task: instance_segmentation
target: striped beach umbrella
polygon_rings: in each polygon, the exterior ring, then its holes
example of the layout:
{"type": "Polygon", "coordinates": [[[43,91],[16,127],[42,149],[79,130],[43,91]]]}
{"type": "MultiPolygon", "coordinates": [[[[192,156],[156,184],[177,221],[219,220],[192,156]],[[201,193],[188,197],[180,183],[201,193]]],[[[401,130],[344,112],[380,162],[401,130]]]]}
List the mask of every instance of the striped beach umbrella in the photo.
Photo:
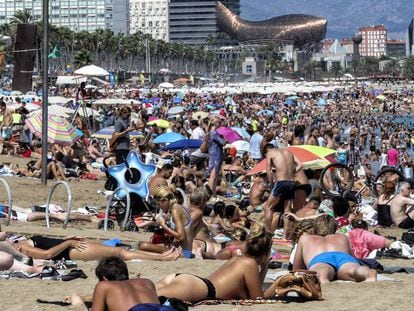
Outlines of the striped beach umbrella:
{"type": "MultiPolygon", "coordinates": [[[[76,132],[75,127],[69,123],[66,119],[56,115],[48,115],[48,143],[55,143],[61,145],[70,145],[74,142],[80,137],[78,132],[76,132]]],[[[41,113],[25,120],[25,122],[33,134],[40,136],[42,135],[42,118],[41,113]]]]}

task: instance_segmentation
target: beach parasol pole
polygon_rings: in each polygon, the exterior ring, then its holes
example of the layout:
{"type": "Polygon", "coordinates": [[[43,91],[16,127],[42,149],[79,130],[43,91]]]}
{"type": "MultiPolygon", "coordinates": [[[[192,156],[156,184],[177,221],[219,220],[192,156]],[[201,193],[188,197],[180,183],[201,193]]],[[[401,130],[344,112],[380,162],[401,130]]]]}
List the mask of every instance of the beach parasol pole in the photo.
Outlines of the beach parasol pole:
{"type": "Polygon", "coordinates": [[[43,78],[42,101],[42,152],[41,156],[42,160],[42,164],[41,181],[43,185],[47,185],[47,157],[48,135],[48,48],[49,39],[48,36],[48,30],[49,8],[49,0],[43,0],[43,52],[42,57],[43,55],[43,73],[42,78],[43,78]]]}

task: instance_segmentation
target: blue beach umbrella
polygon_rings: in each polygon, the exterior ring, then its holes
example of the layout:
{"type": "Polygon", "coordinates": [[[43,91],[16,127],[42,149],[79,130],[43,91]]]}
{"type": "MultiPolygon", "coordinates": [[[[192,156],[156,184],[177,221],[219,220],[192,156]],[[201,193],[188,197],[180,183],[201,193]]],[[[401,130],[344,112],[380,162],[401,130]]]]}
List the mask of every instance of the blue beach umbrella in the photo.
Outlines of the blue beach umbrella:
{"type": "Polygon", "coordinates": [[[172,143],[181,140],[186,139],[186,137],[178,133],[170,132],[169,133],[165,133],[160,135],[154,139],[153,143],[159,144],[172,143]]]}
{"type": "Polygon", "coordinates": [[[183,139],[174,142],[163,147],[161,150],[173,150],[192,149],[196,149],[200,147],[202,143],[202,140],[190,139],[183,139]]]}
{"type": "Polygon", "coordinates": [[[264,109],[265,110],[261,110],[256,114],[259,115],[264,115],[273,116],[274,114],[274,112],[270,110],[264,109]]]}

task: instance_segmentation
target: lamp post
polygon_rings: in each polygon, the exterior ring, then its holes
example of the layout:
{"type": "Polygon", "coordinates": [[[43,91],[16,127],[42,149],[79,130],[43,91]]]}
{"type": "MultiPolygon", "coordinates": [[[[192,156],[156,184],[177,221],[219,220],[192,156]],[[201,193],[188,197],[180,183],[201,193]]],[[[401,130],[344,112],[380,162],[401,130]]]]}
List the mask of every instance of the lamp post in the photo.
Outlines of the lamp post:
{"type": "Polygon", "coordinates": [[[49,37],[48,31],[49,9],[49,0],[43,0],[43,13],[42,11],[43,19],[43,52],[42,56],[43,60],[43,72],[42,76],[43,80],[42,97],[42,151],[41,156],[42,160],[42,164],[41,181],[43,185],[47,185],[47,163],[48,131],[48,49],[49,37]]]}

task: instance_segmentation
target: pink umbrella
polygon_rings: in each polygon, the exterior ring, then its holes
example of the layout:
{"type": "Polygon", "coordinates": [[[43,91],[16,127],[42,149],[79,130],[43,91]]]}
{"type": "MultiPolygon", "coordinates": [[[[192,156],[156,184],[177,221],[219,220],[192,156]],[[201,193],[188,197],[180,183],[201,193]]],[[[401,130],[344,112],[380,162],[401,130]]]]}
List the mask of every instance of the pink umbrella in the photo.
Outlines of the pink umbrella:
{"type": "Polygon", "coordinates": [[[232,129],[228,127],[221,127],[217,129],[217,132],[225,138],[229,143],[233,143],[235,141],[240,140],[242,139],[238,133],[232,129]]]}

